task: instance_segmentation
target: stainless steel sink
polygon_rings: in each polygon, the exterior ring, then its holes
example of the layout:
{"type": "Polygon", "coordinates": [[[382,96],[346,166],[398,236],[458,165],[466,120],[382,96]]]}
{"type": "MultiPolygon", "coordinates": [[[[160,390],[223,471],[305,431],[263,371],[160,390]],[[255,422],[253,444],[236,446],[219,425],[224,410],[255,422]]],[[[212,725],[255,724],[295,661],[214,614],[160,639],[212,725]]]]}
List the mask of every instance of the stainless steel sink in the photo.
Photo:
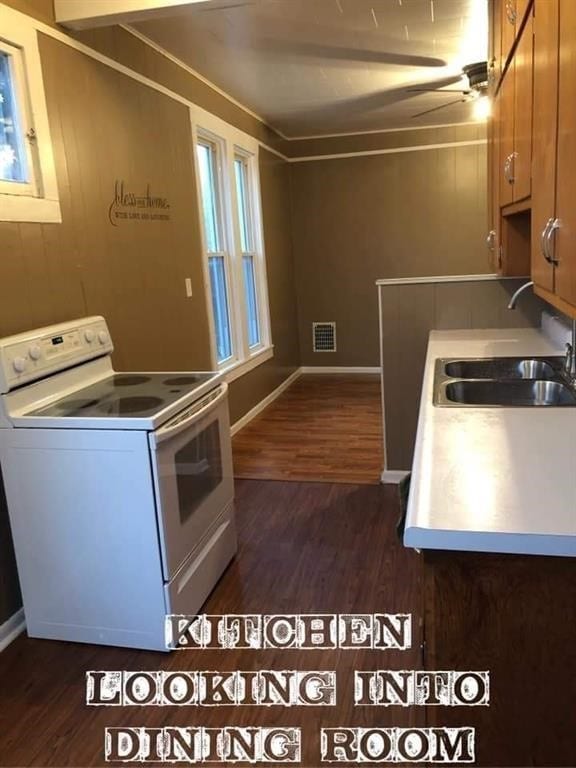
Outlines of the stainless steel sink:
{"type": "Polygon", "coordinates": [[[545,380],[501,381],[479,380],[467,380],[444,383],[441,393],[448,402],[462,405],[523,407],[530,406],[576,406],[576,393],[567,386],[560,382],[545,380]]]}
{"type": "Polygon", "coordinates": [[[552,379],[558,374],[558,370],[562,365],[562,358],[545,360],[536,358],[532,359],[514,358],[493,358],[489,359],[465,360],[456,360],[445,363],[444,372],[448,377],[462,379],[552,379]]]}
{"type": "Polygon", "coordinates": [[[564,359],[560,357],[534,358],[503,358],[465,359],[440,359],[436,361],[434,389],[434,404],[440,406],[467,407],[576,407],[576,388],[570,386],[563,372],[564,359]]]}

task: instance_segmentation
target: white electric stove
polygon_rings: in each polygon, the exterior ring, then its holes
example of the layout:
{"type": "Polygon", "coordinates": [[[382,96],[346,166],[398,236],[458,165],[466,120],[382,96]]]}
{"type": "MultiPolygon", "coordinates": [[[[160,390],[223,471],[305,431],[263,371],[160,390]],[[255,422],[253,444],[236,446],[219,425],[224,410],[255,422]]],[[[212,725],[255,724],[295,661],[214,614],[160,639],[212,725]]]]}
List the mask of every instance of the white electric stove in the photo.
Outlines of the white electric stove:
{"type": "Polygon", "coordinates": [[[218,372],[116,373],[109,358],[114,348],[104,318],[93,317],[0,339],[0,457],[29,636],[151,649],[165,650],[164,619],[167,614],[194,614],[199,610],[237,550],[232,498],[234,494],[227,387],[218,372]]]}

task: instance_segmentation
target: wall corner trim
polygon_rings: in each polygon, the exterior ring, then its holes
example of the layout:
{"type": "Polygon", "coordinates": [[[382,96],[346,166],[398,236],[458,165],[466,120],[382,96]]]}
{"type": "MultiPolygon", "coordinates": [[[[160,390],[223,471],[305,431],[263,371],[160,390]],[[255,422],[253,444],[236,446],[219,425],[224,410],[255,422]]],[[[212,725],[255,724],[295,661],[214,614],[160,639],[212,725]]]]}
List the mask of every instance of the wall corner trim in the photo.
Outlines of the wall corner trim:
{"type": "Polygon", "coordinates": [[[263,411],[267,407],[273,402],[302,375],[302,369],[298,368],[274,390],[231,426],[231,435],[233,436],[237,433],[263,411]]]}
{"type": "Polygon", "coordinates": [[[349,159],[359,157],[379,156],[384,155],[448,149],[452,148],[487,145],[487,140],[483,139],[478,140],[460,141],[395,147],[373,150],[363,150],[348,152],[330,154],[310,155],[304,155],[290,158],[289,163],[303,163],[344,159],[349,159]]]}
{"type": "Polygon", "coordinates": [[[0,626],[0,653],[20,634],[24,631],[26,625],[25,620],[24,611],[22,607],[0,626]]]}

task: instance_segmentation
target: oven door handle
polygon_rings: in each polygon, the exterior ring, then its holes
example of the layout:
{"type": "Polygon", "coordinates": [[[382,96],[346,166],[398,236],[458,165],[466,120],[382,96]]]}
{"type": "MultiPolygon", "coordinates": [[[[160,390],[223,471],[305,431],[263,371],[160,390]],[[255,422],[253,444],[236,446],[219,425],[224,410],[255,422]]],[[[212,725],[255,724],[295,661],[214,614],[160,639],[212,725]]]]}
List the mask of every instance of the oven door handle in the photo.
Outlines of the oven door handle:
{"type": "Polygon", "coordinates": [[[217,389],[189,408],[162,427],[150,434],[150,444],[152,449],[190,427],[191,424],[197,422],[215,409],[226,398],[228,390],[228,386],[226,382],[222,382],[217,389]]]}

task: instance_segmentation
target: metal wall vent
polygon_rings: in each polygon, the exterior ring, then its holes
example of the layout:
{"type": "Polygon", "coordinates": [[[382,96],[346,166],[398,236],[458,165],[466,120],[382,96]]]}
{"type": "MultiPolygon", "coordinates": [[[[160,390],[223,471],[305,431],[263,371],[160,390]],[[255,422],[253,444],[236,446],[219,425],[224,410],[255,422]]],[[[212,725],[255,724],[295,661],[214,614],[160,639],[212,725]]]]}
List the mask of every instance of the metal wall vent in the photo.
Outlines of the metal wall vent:
{"type": "Polygon", "coordinates": [[[337,352],[336,339],[336,322],[313,322],[313,352],[337,352]]]}

